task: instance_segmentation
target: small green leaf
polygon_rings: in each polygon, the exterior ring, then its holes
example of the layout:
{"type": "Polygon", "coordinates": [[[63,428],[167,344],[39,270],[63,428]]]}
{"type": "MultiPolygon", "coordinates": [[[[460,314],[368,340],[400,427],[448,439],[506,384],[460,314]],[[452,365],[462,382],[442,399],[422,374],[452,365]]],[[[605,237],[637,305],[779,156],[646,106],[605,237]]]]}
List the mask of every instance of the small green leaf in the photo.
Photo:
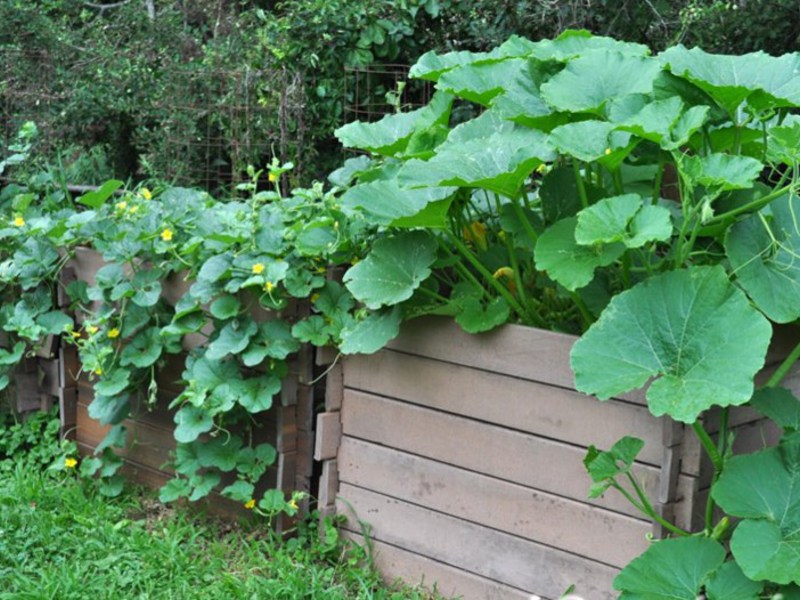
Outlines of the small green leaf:
{"type": "Polygon", "coordinates": [[[191,478],[190,483],[193,487],[192,491],[189,497],[190,501],[194,502],[207,496],[212,491],[214,487],[220,483],[221,477],[219,473],[211,471],[207,471],[200,475],[198,474],[191,478]]]}
{"type": "Polygon", "coordinates": [[[249,344],[251,338],[255,335],[258,330],[258,326],[252,319],[246,318],[231,321],[224,326],[220,332],[217,338],[210,343],[206,352],[206,357],[210,360],[218,360],[230,354],[240,354],[249,344]]]}
{"type": "Polygon", "coordinates": [[[209,311],[215,319],[226,320],[237,315],[241,307],[239,300],[235,296],[229,295],[223,295],[215,300],[209,307],[209,311]]]}
{"type": "Polygon", "coordinates": [[[129,384],[130,372],[126,369],[119,368],[104,374],[102,378],[94,384],[94,389],[97,394],[108,397],[115,396],[125,390],[129,384]]]}
{"type": "Polygon", "coordinates": [[[105,202],[109,198],[120,188],[124,186],[124,181],[112,180],[107,181],[96,190],[88,192],[78,198],[76,202],[94,209],[100,208],[105,202]]]}
{"type": "Polygon", "coordinates": [[[731,155],[720,153],[714,153],[704,156],[689,156],[684,159],[683,171],[696,183],[722,191],[752,188],[764,165],[752,157],[731,155]]]}
{"type": "Polygon", "coordinates": [[[653,544],[641,555],[628,564],[614,580],[614,589],[623,592],[619,599],[638,600],[696,600],[709,577],[724,563],[726,553],[721,544],[709,538],[701,537],[684,537],[658,541],[653,544]]]}
{"type": "Polygon", "coordinates": [[[224,496],[238,502],[244,503],[253,498],[254,490],[254,484],[239,479],[234,483],[223,488],[220,493],[224,496]]]}
{"type": "Polygon", "coordinates": [[[159,270],[153,269],[151,270],[141,270],[137,272],[131,282],[131,286],[134,291],[132,298],[132,302],[138,306],[146,308],[154,306],[158,301],[161,295],[162,287],[160,281],[163,275],[159,270]]]}
{"type": "Polygon", "coordinates": [[[763,366],[771,335],[771,327],[768,321],[750,305],[744,294],[729,282],[723,267],[695,267],[652,277],[613,298],[600,317],[572,348],[571,361],[578,390],[604,399],[641,387],[654,378],[646,393],[650,410],[656,417],[666,414],[683,423],[693,423],[701,412],[715,405],[721,406],[742,405],[752,396],[754,376],[763,366]],[[739,344],[740,339],[748,339],[748,345],[739,344]]]}
{"type": "Polygon", "coordinates": [[[393,305],[408,299],[422,282],[430,276],[432,265],[436,258],[438,246],[434,238],[424,231],[414,231],[381,238],[376,242],[368,256],[345,273],[344,278],[345,285],[354,296],[373,310],[385,305],[393,305]]]}
{"type": "Polygon", "coordinates": [[[223,472],[229,472],[235,469],[238,455],[242,448],[242,440],[237,436],[220,436],[196,445],[196,450],[199,463],[203,467],[212,467],[218,469],[223,472]]]}
{"type": "Polygon", "coordinates": [[[123,366],[132,365],[141,368],[145,368],[155,364],[161,355],[163,350],[163,341],[161,337],[161,333],[159,327],[151,327],[138,333],[124,348],[121,354],[120,363],[123,366]]]}
{"type": "Polygon", "coordinates": [[[617,476],[629,473],[636,457],[644,447],[644,442],[638,438],[627,436],[616,442],[609,451],[600,451],[593,446],[589,447],[583,463],[593,482],[590,491],[589,498],[596,498],[603,494],[613,483],[617,476]]]}
{"type": "Polygon", "coordinates": [[[36,319],[36,323],[42,328],[43,332],[47,334],[58,335],[63,333],[74,325],[72,318],[60,311],[55,310],[39,315],[36,319]]]}
{"type": "Polygon", "coordinates": [[[256,413],[268,410],[272,407],[275,394],[279,393],[281,389],[281,382],[279,378],[272,375],[265,375],[260,377],[244,380],[237,389],[239,392],[237,402],[250,413],[256,413]]]}
{"type": "Polygon", "coordinates": [[[186,405],[177,411],[174,417],[174,421],[177,425],[174,431],[174,437],[178,442],[187,444],[196,440],[200,434],[210,431],[213,427],[213,417],[201,408],[190,405],[186,405]]]}
{"type": "Polygon", "coordinates": [[[619,242],[624,241],[627,231],[628,225],[636,214],[643,206],[642,198],[636,194],[628,194],[604,199],[579,212],[575,233],[575,239],[578,244],[585,245],[619,242]]]}
{"type": "Polygon", "coordinates": [[[191,492],[191,486],[188,480],[183,478],[174,478],[167,482],[159,491],[159,500],[164,503],[171,503],[183,497],[188,497],[191,492]]]}
{"type": "Polygon", "coordinates": [[[578,220],[574,217],[559,221],[547,229],[538,239],[535,249],[535,261],[538,269],[546,271],[550,277],[571,291],[584,287],[592,281],[596,268],[609,265],[619,258],[625,251],[624,244],[601,244],[594,246],[582,246],[575,241],[575,232],[578,220]]]}
{"type": "Polygon", "coordinates": [[[385,310],[377,312],[371,312],[366,318],[344,328],[341,332],[342,341],[339,349],[345,354],[371,354],[382,348],[399,334],[399,330],[402,319],[399,307],[394,307],[390,310],[385,310]]]}
{"type": "Polygon", "coordinates": [[[315,346],[323,346],[328,343],[333,332],[332,329],[322,316],[317,315],[313,315],[296,323],[291,330],[292,335],[300,341],[310,343],[315,346]]]}
{"type": "Polygon", "coordinates": [[[479,333],[493,329],[507,322],[510,312],[510,308],[507,301],[502,297],[496,297],[485,304],[480,298],[473,296],[468,296],[460,303],[461,311],[456,316],[455,320],[462,329],[469,333],[479,333]]]}
{"type": "Polygon", "coordinates": [[[115,425],[121,422],[128,417],[130,410],[129,395],[113,396],[108,397],[99,394],[95,394],[94,398],[88,408],[88,413],[91,418],[97,420],[103,425],[111,424],[115,425]]]}
{"type": "Polygon", "coordinates": [[[26,348],[26,344],[23,342],[17,342],[10,351],[2,348],[0,348],[0,365],[5,366],[15,365],[21,360],[26,348]]]}

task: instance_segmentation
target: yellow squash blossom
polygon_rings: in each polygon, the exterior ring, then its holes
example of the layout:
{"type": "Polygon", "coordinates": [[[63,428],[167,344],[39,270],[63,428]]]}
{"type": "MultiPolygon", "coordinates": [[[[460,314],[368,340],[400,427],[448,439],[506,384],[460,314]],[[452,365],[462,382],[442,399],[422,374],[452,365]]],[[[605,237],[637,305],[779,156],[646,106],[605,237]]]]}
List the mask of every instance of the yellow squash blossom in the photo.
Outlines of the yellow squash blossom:
{"type": "Polygon", "coordinates": [[[269,173],[268,178],[269,182],[273,183],[277,182],[278,178],[278,176],[277,175],[273,173],[269,173]]]}
{"type": "Polygon", "coordinates": [[[474,243],[480,250],[486,250],[488,246],[486,240],[486,227],[483,223],[476,221],[463,229],[463,235],[466,240],[474,243]]]}
{"type": "Polygon", "coordinates": [[[142,188],[141,189],[141,193],[142,197],[146,200],[151,200],[152,198],[152,194],[148,188],[144,187],[142,188]]]}
{"type": "Polygon", "coordinates": [[[121,211],[125,211],[128,207],[128,203],[124,200],[119,202],[115,205],[117,210],[121,211]]]}
{"type": "Polygon", "coordinates": [[[67,468],[71,469],[76,467],[78,463],[78,461],[74,458],[68,457],[70,458],[65,458],[64,465],[67,468]]]}
{"type": "Polygon", "coordinates": [[[94,334],[97,333],[98,329],[98,327],[94,325],[90,325],[86,327],[86,329],[90,334],[94,334]]]}
{"type": "Polygon", "coordinates": [[[260,274],[264,271],[265,267],[263,263],[257,263],[252,266],[252,273],[256,274],[256,275],[260,274]]]}
{"type": "Polygon", "coordinates": [[[120,330],[117,328],[113,328],[109,330],[107,335],[109,339],[114,339],[119,337],[120,335],[120,330]]]}
{"type": "Polygon", "coordinates": [[[267,293],[271,293],[275,286],[271,281],[267,281],[264,287],[264,288],[267,293]]]}
{"type": "Polygon", "coordinates": [[[254,508],[257,502],[253,499],[251,499],[246,502],[245,502],[243,506],[247,509],[250,510],[254,508]]]}
{"type": "Polygon", "coordinates": [[[25,220],[20,216],[19,216],[14,219],[14,225],[18,227],[23,227],[25,224],[25,220]]]}
{"type": "Polygon", "coordinates": [[[161,236],[162,240],[167,242],[172,240],[173,238],[173,232],[171,229],[167,228],[162,231],[161,236]]]}

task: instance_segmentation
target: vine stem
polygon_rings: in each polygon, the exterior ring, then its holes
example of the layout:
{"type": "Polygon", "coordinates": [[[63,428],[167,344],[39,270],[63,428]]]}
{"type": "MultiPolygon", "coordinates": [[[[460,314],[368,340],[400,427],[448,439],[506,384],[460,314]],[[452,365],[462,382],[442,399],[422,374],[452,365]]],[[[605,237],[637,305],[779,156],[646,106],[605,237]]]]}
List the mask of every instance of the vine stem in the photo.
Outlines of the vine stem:
{"type": "Polygon", "coordinates": [[[773,388],[778,386],[791,368],[800,358],[800,344],[799,342],[772,375],[764,386],[766,388],[773,388]]]}
{"type": "Polygon", "coordinates": [[[457,237],[451,235],[450,240],[461,254],[484,278],[491,287],[508,302],[512,308],[524,322],[528,322],[529,318],[524,309],[512,295],[508,289],[495,279],[489,271],[457,237]]]}
{"type": "Polygon", "coordinates": [[[588,202],[588,198],[583,179],[581,175],[580,170],[579,164],[577,160],[572,161],[573,170],[581,202],[583,208],[587,208],[589,204],[588,202]]]}
{"type": "Polygon", "coordinates": [[[632,495],[619,484],[615,482],[614,486],[635,508],[660,524],[671,532],[682,537],[687,537],[692,534],[684,530],[669,522],[656,512],[646,495],[639,485],[634,477],[628,472],[627,477],[640,501],[639,503],[634,499],[632,495]]]}

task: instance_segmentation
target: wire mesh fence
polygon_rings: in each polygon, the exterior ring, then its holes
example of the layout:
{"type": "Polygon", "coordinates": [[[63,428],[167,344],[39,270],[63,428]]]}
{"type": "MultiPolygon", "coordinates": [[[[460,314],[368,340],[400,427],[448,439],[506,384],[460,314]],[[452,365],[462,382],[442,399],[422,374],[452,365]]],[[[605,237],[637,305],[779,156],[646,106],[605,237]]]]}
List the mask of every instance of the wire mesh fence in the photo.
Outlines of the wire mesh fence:
{"type": "Polygon", "coordinates": [[[432,92],[431,82],[424,80],[408,79],[409,66],[401,64],[376,64],[376,65],[344,67],[344,96],[343,117],[344,123],[355,121],[373,121],[393,112],[411,110],[423,106],[429,102],[432,92]]]}

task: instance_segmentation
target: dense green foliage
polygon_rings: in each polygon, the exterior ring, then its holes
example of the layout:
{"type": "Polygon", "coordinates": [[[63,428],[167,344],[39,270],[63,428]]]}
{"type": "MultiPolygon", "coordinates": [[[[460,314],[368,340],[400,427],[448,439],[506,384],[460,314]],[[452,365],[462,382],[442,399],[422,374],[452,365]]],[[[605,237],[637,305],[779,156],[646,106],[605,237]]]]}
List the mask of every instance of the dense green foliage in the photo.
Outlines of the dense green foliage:
{"type": "MultiPolygon", "coordinates": [[[[343,77],[344,66],[368,67],[390,63],[411,64],[426,50],[487,50],[514,33],[533,39],[554,37],[566,28],[581,28],[663,49],[671,43],[699,44],[711,51],[738,53],[762,49],[777,54],[796,47],[800,9],[793,0],[738,2],[711,0],[632,2],[433,0],[287,1],[283,2],[215,0],[155,3],[152,16],[143,2],[110,3],[108,8],[80,0],[0,1],[0,49],[8,111],[44,124],[42,141],[58,141],[47,152],[67,166],[77,163],[67,174],[71,183],[98,183],[107,177],[153,176],[218,187],[249,164],[264,164],[274,155],[295,164],[296,182],[326,173],[342,156],[330,132],[343,121],[343,106],[384,105],[390,111],[386,96],[395,87],[391,77],[361,73],[343,77]],[[231,84],[220,88],[221,79],[231,84]]],[[[424,97],[419,90],[404,99],[419,103],[424,97]]]]}

